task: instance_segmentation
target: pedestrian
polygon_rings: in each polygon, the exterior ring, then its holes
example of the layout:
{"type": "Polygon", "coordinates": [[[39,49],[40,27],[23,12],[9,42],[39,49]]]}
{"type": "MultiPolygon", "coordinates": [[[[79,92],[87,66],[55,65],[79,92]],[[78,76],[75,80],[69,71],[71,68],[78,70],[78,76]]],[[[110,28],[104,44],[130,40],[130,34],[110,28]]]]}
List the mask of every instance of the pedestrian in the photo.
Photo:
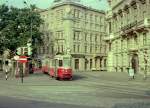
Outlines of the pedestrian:
{"type": "Polygon", "coordinates": [[[135,75],[134,70],[133,68],[129,67],[129,73],[128,71],[129,75],[129,79],[132,79],[130,78],[135,79],[135,75]]]}
{"type": "Polygon", "coordinates": [[[5,79],[8,80],[8,76],[9,70],[8,61],[5,61],[5,79]]]}
{"type": "Polygon", "coordinates": [[[148,79],[147,78],[147,62],[145,60],[144,72],[144,80],[148,79]]]}
{"type": "Polygon", "coordinates": [[[147,78],[147,72],[148,62],[148,58],[147,51],[145,51],[144,58],[144,80],[148,79],[147,78]]]}

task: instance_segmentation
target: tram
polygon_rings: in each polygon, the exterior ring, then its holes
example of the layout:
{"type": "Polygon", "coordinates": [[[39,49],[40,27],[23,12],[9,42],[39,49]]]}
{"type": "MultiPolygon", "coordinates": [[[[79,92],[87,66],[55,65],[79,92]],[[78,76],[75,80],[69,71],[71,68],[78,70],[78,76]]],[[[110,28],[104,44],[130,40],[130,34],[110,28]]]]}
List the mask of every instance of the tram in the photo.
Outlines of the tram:
{"type": "Polygon", "coordinates": [[[53,59],[49,59],[49,65],[47,60],[46,60],[47,62],[45,64],[47,65],[43,66],[42,67],[43,72],[48,74],[51,75],[49,76],[58,80],[69,79],[67,80],[72,80],[73,72],[72,74],[71,59],[71,55],[56,55],[53,59]]]}

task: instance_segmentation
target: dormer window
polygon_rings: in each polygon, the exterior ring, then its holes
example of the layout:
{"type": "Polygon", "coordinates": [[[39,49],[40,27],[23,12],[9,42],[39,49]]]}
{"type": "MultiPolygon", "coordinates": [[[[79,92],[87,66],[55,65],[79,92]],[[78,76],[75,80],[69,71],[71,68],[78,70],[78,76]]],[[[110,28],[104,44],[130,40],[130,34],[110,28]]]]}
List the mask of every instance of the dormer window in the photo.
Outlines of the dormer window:
{"type": "Polygon", "coordinates": [[[113,18],[116,19],[117,19],[117,14],[115,13],[113,13],[113,18]]]}
{"type": "Polygon", "coordinates": [[[132,6],[130,7],[134,7],[132,8],[137,9],[137,4],[135,0],[133,0],[130,5],[132,6]]]}
{"type": "Polygon", "coordinates": [[[127,5],[125,5],[124,10],[128,15],[129,12],[129,6],[127,5]]]}
{"type": "Polygon", "coordinates": [[[146,2],[146,0],[138,0],[143,4],[147,3],[146,2]]]}
{"type": "Polygon", "coordinates": [[[119,9],[118,14],[122,17],[123,17],[123,13],[121,9],[119,9]]]}

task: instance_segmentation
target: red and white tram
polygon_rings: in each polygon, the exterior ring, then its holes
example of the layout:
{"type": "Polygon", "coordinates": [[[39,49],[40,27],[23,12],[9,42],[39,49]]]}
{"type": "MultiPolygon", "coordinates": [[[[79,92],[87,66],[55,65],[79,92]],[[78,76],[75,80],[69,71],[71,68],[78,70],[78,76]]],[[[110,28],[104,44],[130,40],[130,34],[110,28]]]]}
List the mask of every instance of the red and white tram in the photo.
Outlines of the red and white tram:
{"type": "Polygon", "coordinates": [[[48,74],[52,77],[53,77],[58,80],[60,80],[67,79],[72,80],[73,72],[72,74],[71,60],[71,56],[69,55],[56,55],[54,58],[49,60],[50,61],[46,60],[45,63],[46,64],[42,66],[42,70],[43,72],[48,74]]]}

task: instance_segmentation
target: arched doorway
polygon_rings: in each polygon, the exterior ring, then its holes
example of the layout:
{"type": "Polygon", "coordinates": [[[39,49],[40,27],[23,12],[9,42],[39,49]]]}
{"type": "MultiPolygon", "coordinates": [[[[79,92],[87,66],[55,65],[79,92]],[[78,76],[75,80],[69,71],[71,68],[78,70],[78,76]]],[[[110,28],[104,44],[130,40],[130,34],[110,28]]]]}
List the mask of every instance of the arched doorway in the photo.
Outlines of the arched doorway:
{"type": "Polygon", "coordinates": [[[139,68],[139,59],[137,54],[133,54],[131,61],[131,65],[134,70],[135,73],[137,73],[139,68]]]}

